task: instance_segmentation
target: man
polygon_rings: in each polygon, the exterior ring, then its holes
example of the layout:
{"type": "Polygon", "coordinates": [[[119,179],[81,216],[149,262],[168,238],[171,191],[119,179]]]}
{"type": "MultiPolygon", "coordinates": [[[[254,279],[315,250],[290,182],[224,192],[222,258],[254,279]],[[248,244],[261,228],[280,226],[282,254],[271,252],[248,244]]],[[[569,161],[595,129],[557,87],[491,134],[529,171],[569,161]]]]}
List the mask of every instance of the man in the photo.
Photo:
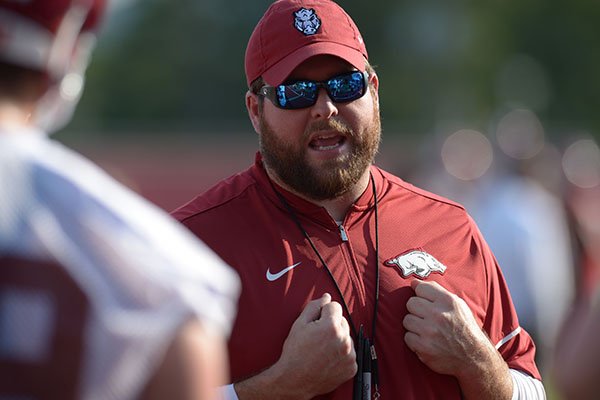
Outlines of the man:
{"type": "Polygon", "coordinates": [[[253,167],[222,182],[173,213],[239,272],[243,284],[238,313],[229,343],[233,395],[243,399],[372,399],[510,399],[513,395],[525,398],[521,389],[533,390],[530,398],[545,397],[534,361],[534,346],[528,334],[520,328],[503,277],[481,235],[461,206],[416,188],[372,165],[379,144],[380,130],[377,74],[368,66],[365,44],[353,20],[333,1],[282,0],[271,4],[249,39],[245,61],[247,84],[246,104],[252,124],[259,136],[260,150],[253,167]]]}
{"type": "Polygon", "coordinates": [[[227,381],[225,338],[231,328],[238,288],[237,277],[219,258],[172,219],[115,182],[88,161],[50,140],[40,128],[65,123],[80,93],[84,71],[105,2],[100,0],[0,0],[0,193],[0,399],[213,399],[215,387],[227,381]]]}

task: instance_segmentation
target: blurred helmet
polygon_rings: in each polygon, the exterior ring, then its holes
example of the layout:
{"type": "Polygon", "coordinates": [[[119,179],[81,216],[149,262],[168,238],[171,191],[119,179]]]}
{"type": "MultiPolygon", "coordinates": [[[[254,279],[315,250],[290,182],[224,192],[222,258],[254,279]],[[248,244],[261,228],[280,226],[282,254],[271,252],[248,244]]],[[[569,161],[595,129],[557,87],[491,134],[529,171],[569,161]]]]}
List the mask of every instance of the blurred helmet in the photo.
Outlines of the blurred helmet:
{"type": "Polygon", "coordinates": [[[99,18],[104,8],[105,0],[0,0],[0,60],[12,64],[43,72],[47,72],[51,78],[60,78],[66,71],[76,48],[79,36],[94,31],[98,24],[99,18]]]}
{"type": "Polygon", "coordinates": [[[56,130],[69,121],[73,110],[81,95],[84,74],[90,55],[95,43],[95,34],[105,8],[106,0],[0,0],[0,62],[14,65],[45,73],[53,85],[37,107],[35,118],[39,127],[49,131],[56,130]]]}

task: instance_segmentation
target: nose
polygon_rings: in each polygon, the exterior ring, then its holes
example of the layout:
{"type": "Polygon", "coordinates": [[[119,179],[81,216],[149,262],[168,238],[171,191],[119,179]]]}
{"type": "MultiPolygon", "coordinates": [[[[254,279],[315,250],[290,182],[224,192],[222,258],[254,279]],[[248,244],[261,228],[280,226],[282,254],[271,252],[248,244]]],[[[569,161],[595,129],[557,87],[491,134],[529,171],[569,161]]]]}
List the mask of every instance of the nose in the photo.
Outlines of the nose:
{"type": "Polygon", "coordinates": [[[311,110],[311,114],[314,119],[328,119],[337,115],[338,111],[337,107],[328,94],[324,88],[319,88],[317,102],[312,106],[311,110]]]}

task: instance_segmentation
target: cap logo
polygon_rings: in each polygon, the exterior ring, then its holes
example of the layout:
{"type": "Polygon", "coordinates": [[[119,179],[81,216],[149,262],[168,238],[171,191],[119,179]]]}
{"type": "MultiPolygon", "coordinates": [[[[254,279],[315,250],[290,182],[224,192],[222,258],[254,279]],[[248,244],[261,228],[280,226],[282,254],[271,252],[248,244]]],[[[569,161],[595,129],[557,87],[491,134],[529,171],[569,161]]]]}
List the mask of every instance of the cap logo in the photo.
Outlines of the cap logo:
{"type": "Polygon", "coordinates": [[[301,8],[294,13],[295,18],[294,23],[295,28],[307,36],[315,34],[321,25],[321,21],[317,16],[314,9],[309,9],[301,8]]]}

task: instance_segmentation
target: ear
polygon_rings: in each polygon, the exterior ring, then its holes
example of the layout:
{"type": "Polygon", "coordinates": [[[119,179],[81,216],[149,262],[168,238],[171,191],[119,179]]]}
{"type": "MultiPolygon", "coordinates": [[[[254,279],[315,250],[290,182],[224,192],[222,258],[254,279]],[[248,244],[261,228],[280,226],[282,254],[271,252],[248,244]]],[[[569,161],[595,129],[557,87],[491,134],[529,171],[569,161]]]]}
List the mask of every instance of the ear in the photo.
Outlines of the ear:
{"type": "Polygon", "coordinates": [[[373,74],[369,76],[369,83],[372,88],[371,93],[378,106],[379,106],[379,97],[378,92],[379,84],[378,75],[374,73],[373,74]]]}
{"type": "Polygon", "coordinates": [[[247,90],[245,101],[249,117],[254,128],[255,132],[260,134],[260,114],[259,99],[257,95],[247,90]]]}

